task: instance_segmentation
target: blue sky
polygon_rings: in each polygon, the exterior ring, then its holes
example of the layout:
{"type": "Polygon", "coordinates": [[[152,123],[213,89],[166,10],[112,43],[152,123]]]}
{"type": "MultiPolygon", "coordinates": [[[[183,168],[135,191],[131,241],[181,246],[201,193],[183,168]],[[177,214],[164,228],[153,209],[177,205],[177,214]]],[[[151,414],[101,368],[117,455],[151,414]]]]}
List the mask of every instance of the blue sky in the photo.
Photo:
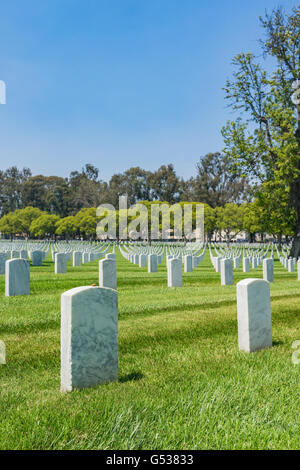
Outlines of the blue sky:
{"type": "Polygon", "coordinates": [[[30,167],[35,174],[67,176],[74,169],[80,170],[85,163],[91,163],[99,168],[101,178],[107,180],[113,173],[122,172],[133,165],[153,170],[163,164],[173,163],[179,176],[188,177],[195,173],[195,165],[201,155],[222,149],[221,127],[232,115],[224,100],[223,87],[232,70],[230,63],[233,56],[242,51],[259,52],[257,39],[263,35],[257,18],[280,4],[289,10],[297,2],[288,0],[167,0],[11,0],[1,4],[0,27],[0,79],[7,83],[7,105],[0,105],[1,170],[13,165],[30,167]]]}

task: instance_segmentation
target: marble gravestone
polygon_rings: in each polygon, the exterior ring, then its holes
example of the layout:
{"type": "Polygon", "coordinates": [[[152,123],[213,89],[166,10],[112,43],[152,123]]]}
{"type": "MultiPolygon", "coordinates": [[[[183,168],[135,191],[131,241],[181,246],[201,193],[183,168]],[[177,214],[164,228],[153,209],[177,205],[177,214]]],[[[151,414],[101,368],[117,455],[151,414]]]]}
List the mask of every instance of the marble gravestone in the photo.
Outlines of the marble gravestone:
{"type": "Polygon", "coordinates": [[[116,256],[115,253],[110,253],[106,255],[106,259],[111,259],[116,260],[116,256]]]}
{"type": "Polygon", "coordinates": [[[148,255],[148,273],[157,272],[157,255],[155,254],[152,254],[148,255]]]}
{"type": "Polygon", "coordinates": [[[82,262],[82,252],[78,251],[74,251],[73,254],[73,267],[76,267],[81,266],[82,262]]]}
{"type": "Polygon", "coordinates": [[[288,272],[294,272],[294,260],[290,258],[288,260],[288,272]]]}
{"type": "Polygon", "coordinates": [[[231,258],[221,259],[221,285],[232,285],[233,283],[233,267],[232,260],[231,258]]]}
{"type": "Polygon", "coordinates": [[[62,294],[61,301],[61,392],[71,391],[75,388],[82,388],[91,387],[118,379],[118,295],[116,291],[108,288],[85,286],[72,289],[62,294]]]}
{"type": "Polygon", "coordinates": [[[146,267],[147,263],[147,256],[144,254],[140,254],[139,257],[139,267],[146,267]]]}
{"type": "Polygon", "coordinates": [[[43,258],[43,252],[39,250],[33,250],[35,251],[31,251],[31,255],[32,263],[33,266],[42,266],[43,258]]]}
{"type": "Polygon", "coordinates": [[[219,256],[215,258],[215,271],[219,273],[221,270],[221,263],[222,257],[219,256]]]}
{"type": "Polygon", "coordinates": [[[273,264],[274,266],[273,259],[271,258],[265,258],[263,261],[263,278],[265,281],[272,282],[274,281],[274,273],[273,264]]]}
{"type": "Polygon", "coordinates": [[[2,252],[1,254],[0,252],[0,274],[5,274],[5,264],[8,256],[7,254],[2,252]]]}
{"type": "Polygon", "coordinates": [[[82,264],[85,264],[89,262],[89,253],[87,252],[83,252],[82,255],[82,264]]]}
{"type": "Polygon", "coordinates": [[[237,285],[237,303],[238,325],[238,337],[239,349],[248,352],[253,352],[262,349],[272,347],[272,326],[270,300],[270,286],[268,281],[256,279],[246,279],[241,281],[237,285]]]}
{"type": "Polygon", "coordinates": [[[183,257],[184,263],[184,271],[185,273],[194,271],[193,270],[193,256],[189,255],[187,255],[183,257]]]}
{"type": "Polygon", "coordinates": [[[182,264],[181,259],[177,258],[173,258],[175,259],[169,259],[167,266],[168,278],[168,287],[182,287],[182,264]]]}
{"type": "Polygon", "coordinates": [[[56,253],[55,256],[55,274],[63,274],[67,272],[67,261],[66,254],[64,253],[56,253]]]}
{"type": "Polygon", "coordinates": [[[99,263],[99,286],[102,287],[110,288],[116,290],[117,288],[117,277],[116,262],[115,260],[110,258],[105,258],[107,259],[100,260],[99,263]]]}
{"type": "Polygon", "coordinates": [[[297,262],[297,278],[299,282],[300,280],[300,258],[297,262]]]}
{"type": "Polygon", "coordinates": [[[12,259],[6,261],[5,272],[5,296],[30,295],[30,272],[29,261],[24,259],[12,259]]]}
{"type": "Polygon", "coordinates": [[[243,260],[243,272],[249,272],[250,270],[250,259],[246,257],[244,257],[243,260]]]}

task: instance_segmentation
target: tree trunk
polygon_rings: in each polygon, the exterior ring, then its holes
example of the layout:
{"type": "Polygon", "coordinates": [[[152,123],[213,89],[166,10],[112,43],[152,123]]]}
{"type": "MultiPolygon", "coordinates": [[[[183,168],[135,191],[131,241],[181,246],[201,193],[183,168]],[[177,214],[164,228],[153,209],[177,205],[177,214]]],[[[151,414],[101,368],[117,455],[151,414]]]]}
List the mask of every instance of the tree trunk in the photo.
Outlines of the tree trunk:
{"type": "Polygon", "coordinates": [[[279,234],[278,237],[278,250],[281,251],[282,247],[282,234],[279,234]]]}
{"type": "MultiPolygon", "coordinates": [[[[298,176],[296,180],[291,184],[291,202],[296,212],[296,220],[293,240],[292,247],[290,252],[290,256],[297,259],[300,255],[300,176],[298,176]]],[[[298,140],[299,154],[300,152],[300,105],[297,105],[298,121],[298,127],[295,136],[298,140]]],[[[299,156],[297,168],[300,172],[300,158],[299,156]]]]}
{"type": "Polygon", "coordinates": [[[300,235],[298,235],[293,238],[293,240],[292,247],[290,253],[290,257],[298,259],[298,258],[300,255],[300,235]]]}

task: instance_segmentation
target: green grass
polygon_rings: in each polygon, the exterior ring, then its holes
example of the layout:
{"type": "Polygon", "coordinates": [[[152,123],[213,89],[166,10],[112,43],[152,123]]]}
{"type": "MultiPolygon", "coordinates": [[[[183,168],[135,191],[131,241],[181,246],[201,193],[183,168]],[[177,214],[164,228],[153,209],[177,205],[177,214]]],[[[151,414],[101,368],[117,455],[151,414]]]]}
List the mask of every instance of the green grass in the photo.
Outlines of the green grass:
{"type": "MultiPolygon", "coordinates": [[[[31,296],[4,297],[4,276],[0,276],[0,339],[5,341],[7,349],[7,364],[0,367],[0,449],[299,449],[300,435],[299,401],[300,395],[300,366],[291,362],[291,343],[300,338],[300,284],[296,279],[296,273],[289,273],[275,261],[275,282],[271,287],[274,348],[247,355],[238,351],[235,286],[221,287],[219,274],[215,273],[207,255],[202,263],[194,272],[183,275],[184,288],[168,289],[165,263],[160,267],[158,273],[150,274],[125,260],[118,254],[119,330],[119,381],[90,389],[80,390],[65,394],[60,394],[60,297],[63,292],[74,287],[98,282],[97,261],[74,269],[69,263],[67,275],[54,275],[53,262],[46,261],[43,267],[31,267],[31,296]]],[[[247,277],[262,277],[262,271],[260,267],[244,275],[241,268],[233,273],[235,282],[247,277]]]]}

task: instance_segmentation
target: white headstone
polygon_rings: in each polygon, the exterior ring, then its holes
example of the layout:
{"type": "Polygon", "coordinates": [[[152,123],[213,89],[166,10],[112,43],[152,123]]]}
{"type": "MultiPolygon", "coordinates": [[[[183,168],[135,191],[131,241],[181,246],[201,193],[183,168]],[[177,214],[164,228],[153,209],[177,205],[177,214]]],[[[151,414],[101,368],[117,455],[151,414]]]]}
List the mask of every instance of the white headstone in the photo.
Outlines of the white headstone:
{"type": "Polygon", "coordinates": [[[73,254],[73,267],[76,267],[81,266],[82,262],[82,252],[78,251],[74,251],[73,254]]]}
{"type": "Polygon", "coordinates": [[[222,259],[221,262],[221,285],[232,285],[233,283],[233,268],[232,259],[230,258],[226,259],[222,259]]]}
{"type": "Polygon", "coordinates": [[[157,272],[157,255],[155,254],[152,254],[148,255],[148,271],[149,273],[153,272],[157,272]]]}
{"type": "Polygon", "coordinates": [[[172,259],[170,259],[167,266],[168,272],[168,287],[182,287],[182,264],[180,259],[176,258],[172,259]]]}
{"type": "Polygon", "coordinates": [[[222,257],[219,256],[215,258],[215,268],[216,272],[220,272],[221,270],[221,263],[222,257]]]}
{"type": "Polygon", "coordinates": [[[30,295],[30,272],[29,261],[22,259],[12,259],[6,261],[5,274],[5,296],[30,295]]]}
{"type": "Polygon", "coordinates": [[[147,256],[144,254],[140,254],[139,257],[139,267],[146,267],[147,265],[147,256]]]}
{"type": "Polygon", "coordinates": [[[272,325],[271,318],[270,295],[270,286],[268,281],[256,279],[246,279],[241,281],[237,285],[237,302],[238,324],[238,335],[239,349],[247,352],[251,352],[262,349],[267,348],[272,346],[272,325]]]}
{"type": "Polygon", "coordinates": [[[250,259],[246,257],[244,258],[243,259],[243,272],[249,272],[250,270],[250,259]]]}
{"type": "Polygon", "coordinates": [[[35,251],[31,251],[31,255],[32,263],[33,266],[42,266],[43,258],[43,252],[39,250],[33,250],[35,251]]]}
{"type": "Polygon", "coordinates": [[[288,272],[294,272],[294,263],[293,259],[289,258],[291,259],[288,259],[288,272]]]}
{"type": "Polygon", "coordinates": [[[2,252],[1,254],[0,252],[0,274],[5,274],[5,264],[8,257],[8,255],[7,254],[2,252]]]}
{"type": "Polygon", "coordinates": [[[89,261],[89,253],[87,252],[83,252],[82,255],[82,264],[88,263],[89,261]]]}
{"type": "Polygon", "coordinates": [[[56,253],[55,256],[55,274],[63,274],[67,272],[67,263],[66,254],[64,253],[56,253]]]}
{"type": "Polygon", "coordinates": [[[117,277],[116,262],[115,260],[110,258],[101,260],[99,262],[99,285],[100,287],[104,287],[111,288],[116,290],[117,288],[117,277]]]}
{"type": "Polygon", "coordinates": [[[194,271],[193,270],[193,256],[189,255],[185,255],[183,259],[184,259],[184,271],[185,273],[194,271]]]}
{"type": "Polygon", "coordinates": [[[61,301],[61,391],[71,391],[75,388],[85,388],[117,380],[118,376],[118,295],[115,290],[106,288],[85,286],[72,289],[62,294],[61,301]]]}
{"type": "Polygon", "coordinates": [[[265,281],[272,282],[274,281],[273,258],[267,258],[263,260],[263,278],[265,281]]]}

